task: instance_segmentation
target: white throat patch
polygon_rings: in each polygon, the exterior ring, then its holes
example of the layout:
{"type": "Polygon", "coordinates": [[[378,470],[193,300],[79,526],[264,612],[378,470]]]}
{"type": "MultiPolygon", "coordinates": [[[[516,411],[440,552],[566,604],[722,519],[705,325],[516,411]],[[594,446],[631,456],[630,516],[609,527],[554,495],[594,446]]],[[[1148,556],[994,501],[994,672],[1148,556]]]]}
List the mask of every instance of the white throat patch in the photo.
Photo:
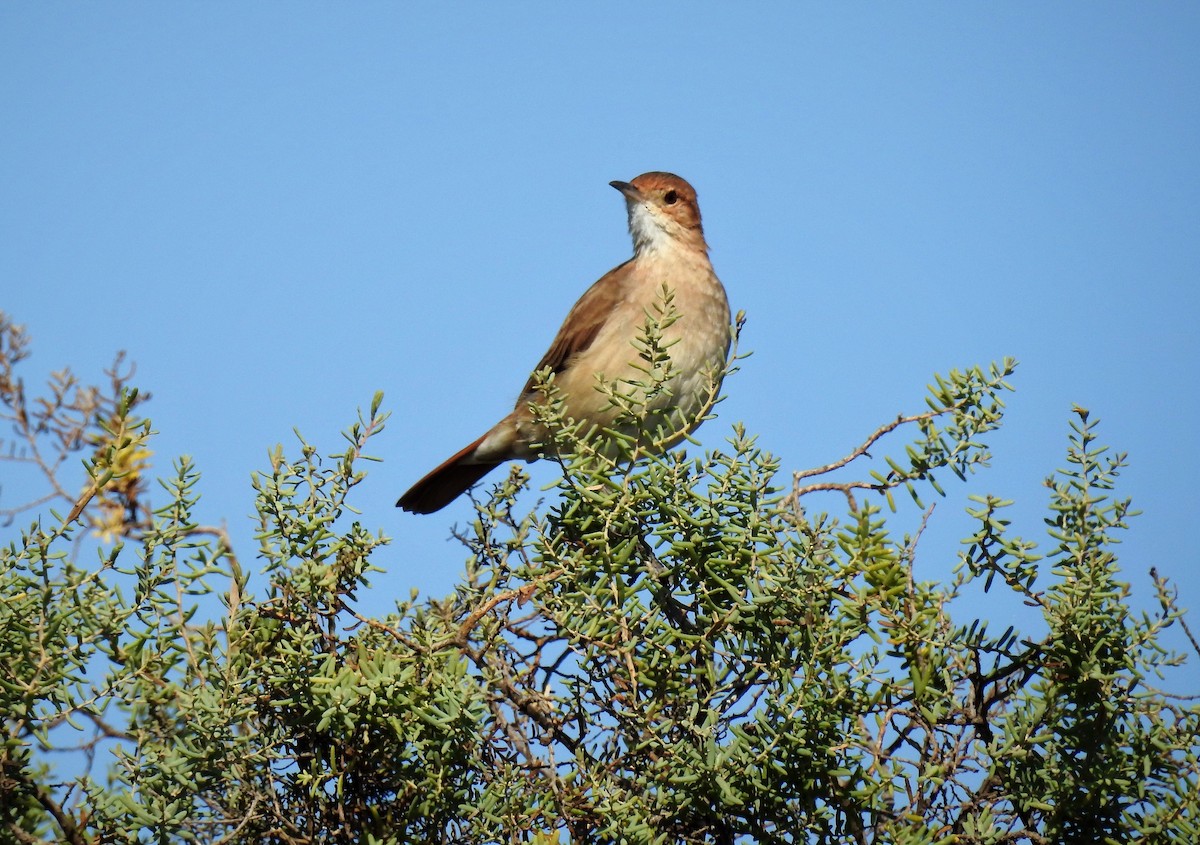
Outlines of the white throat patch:
{"type": "Polygon", "coordinates": [[[664,227],[665,220],[660,216],[653,213],[643,202],[627,202],[629,211],[629,229],[633,239],[635,253],[656,252],[672,246],[673,237],[664,227]]]}

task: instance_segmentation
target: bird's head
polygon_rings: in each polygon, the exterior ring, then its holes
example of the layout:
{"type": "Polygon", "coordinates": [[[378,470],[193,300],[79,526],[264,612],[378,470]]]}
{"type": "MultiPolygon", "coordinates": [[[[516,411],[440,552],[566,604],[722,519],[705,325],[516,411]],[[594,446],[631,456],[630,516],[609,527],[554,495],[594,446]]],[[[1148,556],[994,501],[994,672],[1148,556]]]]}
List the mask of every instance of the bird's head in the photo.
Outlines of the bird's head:
{"type": "Polygon", "coordinates": [[[686,180],[668,172],[652,171],[638,176],[630,182],[614,181],[609,183],[624,195],[628,210],[630,232],[633,238],[635,254],[680,248],[706,250],[696,192],[686,180]]]}

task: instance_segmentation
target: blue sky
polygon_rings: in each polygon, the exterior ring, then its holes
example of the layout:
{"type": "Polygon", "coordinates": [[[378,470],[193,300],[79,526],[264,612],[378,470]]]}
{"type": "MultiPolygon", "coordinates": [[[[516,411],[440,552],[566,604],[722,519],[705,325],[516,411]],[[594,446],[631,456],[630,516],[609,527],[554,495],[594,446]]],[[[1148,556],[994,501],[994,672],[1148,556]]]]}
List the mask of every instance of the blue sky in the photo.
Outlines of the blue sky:
{"type": "MultiPolygon", "coordinates": [[[[264,4],[7,3],[0,6],[0,306],[33,333],[36,355],[23,371],[29,383],[67,363],[95,379],[116,349],[127,349],[152,400],[159,468],[188,452],[204,472],[202,519],[229,522],[244,561],[253,560],[250,474],[295,427],[327,452],[377,389],[394,416],[373,450],[381,457],[356,500],[366,523],[394,537],[365,608],[379,614],[412,586],[442,596],[462,572],[463,550],[447,538],[451,524],[471,515],[465,499],[437,516],[413,517],[392,508],[407,485],[505,414],[575,297],[630,252],[622,200],[606,183],[656,168],[678,172],[697,186],[714,264],[748,323],[742,345],[753,352],[699,439],[715,448],[739,419],[792,471],[837,459],[896,412],[920,410],[931,374],[1012,355],[1020,359],[1006,429],[994,438],[994,468],[966,485],[949,482],[918,554],[919,577],[949,579],[968,491],[1017,498],[1018,530],[1041,541],[1045,475],[1061,464],[1071,404],[1092,408],[1104,440],[1131,455],[1122,490],[1143,510],[1120,553],[1139,606],[1151,607],[1150,565],[1179,583],[1185,604],[1200,609],[1200,554],[1190,536],[1197,509],[1200,338],[1200,6],[1193,4],[603,4],[264,4]]],[[[974,606],[1004,624],[1004,603],[974,606]]]]}

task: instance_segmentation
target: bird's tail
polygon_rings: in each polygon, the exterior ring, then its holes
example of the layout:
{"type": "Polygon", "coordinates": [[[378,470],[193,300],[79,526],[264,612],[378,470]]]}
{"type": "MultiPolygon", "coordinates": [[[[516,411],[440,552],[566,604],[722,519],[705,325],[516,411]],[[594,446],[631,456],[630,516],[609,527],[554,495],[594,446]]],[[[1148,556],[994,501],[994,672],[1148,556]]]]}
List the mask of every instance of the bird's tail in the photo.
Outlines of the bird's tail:
{"type": "Polygon", "coordinates": [[[443,508],[504,461],[484,462],[480,463],[467,461],[487,436],[486,434],[452,456],[422,478],[400,497],[396,505],[408,512],[423,514],[433,513],[443,508]]]}

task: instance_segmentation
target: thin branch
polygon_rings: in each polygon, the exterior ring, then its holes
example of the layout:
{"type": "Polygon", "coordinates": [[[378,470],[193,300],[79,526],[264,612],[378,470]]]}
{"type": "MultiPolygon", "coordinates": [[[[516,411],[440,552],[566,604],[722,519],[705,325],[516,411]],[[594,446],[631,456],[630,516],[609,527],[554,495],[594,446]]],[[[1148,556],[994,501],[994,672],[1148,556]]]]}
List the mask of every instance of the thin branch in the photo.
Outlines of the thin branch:
{"type": "Polygon", "coordinates": [[[868,437],[865,441],[846,456],[841,459],[819,467],[798,471],[793,474],[794,483],[806,478],[827,474],[844,467],[860,457],[869,456],[869,451],[881,438],[902,425],[936,418],[953,409],[953,407],[929,411],[918,415],[906,416],[900,413],[895,420],[880,427],[868,437]]]}
{"type": "Polygon", "coordinates": [[[54,845],[50,842],[36,837],[23,830],[16,822],[10,822],[7,826],[8,831],[14,836],[16,841],[30,845],[54,845]]]}
{"type": "Polygon", "coordinates": [[[73,845],[87,845],[87,839],[75,818],[68,813],[54,798],[50,791],[43,785],[29,780],[24,772],[18,772],[15,777],[26,786],[29,792],[46,811],[52,816],[62,832],[63,837],[61,841],[67,842],[73,845]]]}
{"type": "Polygon", "coordinates": [[[497,594],[472,611],[460,626],[456,634],[447,637],[433,646],[430,650],[437,651],[455,645],[466,650],[469,635],[484,617],[499,604],[515,599],[524,602],[544,583],[555,580],[566,571],[562,568],[553,571],[540,576],[527,584],[497,594]]]}
{"type": "Polygon", "coordinates": [[[784,499],[784,503],[798,502],[801,497],[817,491],[842,491],[850,500],[851,510],[856,511],[857,507],[849,491],[863,489],[879,492],[894,489],[910,479],[897,477],[881,482],[855,481],[841,483],[833,482],[822,482],[800,487],[799,482],[803,479],[827,474],[844,467],[861,457],[870,455],[870,451],[875,444],[889,433],[906,424],[926,422],[967,407],[977,400],[974,395],[967,395],[954,403],[914,415],[899,415],[892,421],[878,428],[867,437],[865,441],[843,458],[822,466],[793,473],[793,491],[784,499]]]}

